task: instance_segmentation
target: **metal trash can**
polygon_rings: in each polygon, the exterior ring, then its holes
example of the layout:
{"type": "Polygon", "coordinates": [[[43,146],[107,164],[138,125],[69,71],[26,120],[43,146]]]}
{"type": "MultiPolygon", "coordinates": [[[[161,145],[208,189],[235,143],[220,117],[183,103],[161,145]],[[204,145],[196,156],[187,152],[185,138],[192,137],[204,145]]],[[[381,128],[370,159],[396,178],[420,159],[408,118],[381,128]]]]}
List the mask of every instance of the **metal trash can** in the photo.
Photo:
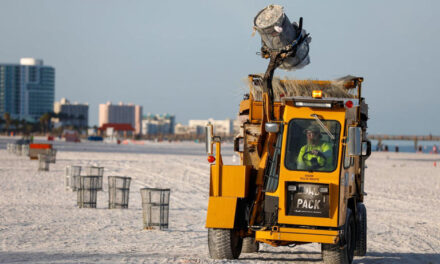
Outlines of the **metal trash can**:
{"type": "Polygon", "coordinates": [[[79,208],[96,208],[97,200],[97,193],[99,185],[99,176],[81,176],[79,177],[80,181],[79,187],[77,191],[77,203],[79,208]]]}
{"type": "Polygon", "coordinates": [[[38,154],[39,166],[38,170],[41,171],[49,171],[49,164],[47,155],[43,154],[38,154]]]}
{"type": "Polygon", "coordinates": [[[169,210],[169,205],[170,189],[146,188],[140,189],[142,199],[143,217],[143,225],[144,229],[158,229],[162,230],[168,228],[169,210]]]}
{"type": "Polygon", "coordinates": [[[306,36],[306,32],[303,28],[300,32],[300,27],[297,23],[292,24],[284,12],[283,7],[279,5],[269,5],[258,13],[254,20],[254,28],[259,32],[263,44],[270,50],[280,50],[294,43],[298,45],[296,54],[292,57],[287,57],[279,67],[279,68],[288,70],[299,69],[310,63],[309,52],[309,42],[312,40],[306,36]],[[303,37],[307,39],[303,41],[300,41],[303,37]]]}
{"type": "Polygon", "coordinates": [[[79,179],[81,172],[81,166],[76,166],[68,165],[70,166],[66,166],[65,173],[65,184],[66,190],[70,190],[75,191],[79,188],[80,182],[79,184],[79,179]]]}
{"type": "Polygon", "coordinates": [[[108,176],[108,180],[109,202],[109,209],[115,209],[128,208],[129,198],[129,191],[131,179],[131,177],[113,176],[108,176]]]}
{"type": "Polygon", "coordinates": [[[92,166],[88,166],[86,167],[85,168],[85,175],[90,176],[97,176],[99,177],[98,182],[98,190],[101,191],[103,190],[103,179],[104,167],[92,166]]]}

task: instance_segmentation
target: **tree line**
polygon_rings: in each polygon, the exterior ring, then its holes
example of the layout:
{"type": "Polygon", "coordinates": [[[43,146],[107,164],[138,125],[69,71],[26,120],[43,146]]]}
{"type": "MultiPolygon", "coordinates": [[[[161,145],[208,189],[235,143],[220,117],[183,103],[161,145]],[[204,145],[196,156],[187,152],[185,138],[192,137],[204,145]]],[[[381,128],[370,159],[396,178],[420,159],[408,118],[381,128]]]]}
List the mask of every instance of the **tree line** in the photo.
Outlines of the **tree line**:
{"type": "Polygon", "coordinates": [[[62,113],[47,112],[40,116],[37,122],[31,122],[25,119],[13,119],[10,113],[6,112],[0,118],[0,126],[3,132],[7,134],[11,132],[25,134],[23,135],[28,135],[32,133],[41,133],[45,134],[48,133],[61,134],[64,129],[68,129],[80,131],[88,128],[83,126],[83,127],[76,125],[71,124],[58,127],[59,128],[53,128],[52,119],[55,118],[59,119],[61,122],[72,123],[73,120],[78,120],[82,121],[85,120],[85,116],[82,115],[78,116],[70,115],[62,113]]]}

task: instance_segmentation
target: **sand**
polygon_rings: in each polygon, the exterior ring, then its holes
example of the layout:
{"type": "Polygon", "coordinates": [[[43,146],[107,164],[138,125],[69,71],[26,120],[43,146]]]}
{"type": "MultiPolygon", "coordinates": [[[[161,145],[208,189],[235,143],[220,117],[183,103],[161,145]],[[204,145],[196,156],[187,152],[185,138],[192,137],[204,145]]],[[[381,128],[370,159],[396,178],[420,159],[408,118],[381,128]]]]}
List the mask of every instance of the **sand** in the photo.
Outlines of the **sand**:
{"type": "MultiPolygon", "coordinates": [[[[207,231],[204,226],[206,214],[209,180],[209,167],[204,154],[204,145],[195,143],[146,143],[142,145],[118,146],[99,143],[87,144],[57,143],[58,152],[56,164],[50,164],[49,172],[37,172],[38,162],[8,153],[4,148],[0,150],[0,263],[206,263],[316,263],[321,261],[319,244],[308,244],[292,248],[263,245],[260,253],[242,254],[238,261],[214,261],[209,258],[207,244],[207,231]],[[79,209],[76,205],[76,193],[64,189],[64,170],[67,165],[97,165],[105,167],[104,191],[99,193],[97,209],[79,209]],[[140,188],[147,187],[171,188],[169,229],[164,231],[154,230],[143,230],[140,188]],[[131,176],[133,180],[130,190],[129,209],[107,209],[108,202],[107,179],[108,175],[131,176]]],[[[355,259],[354,263],[440,263],[440,155],[401,153],[373,153],[367,163],[366,178],[366,205],[368,213],[368,249],[367,256],[355,259]]],[[[230,143],[224,146],[224,163],[234,164],[230,143]]]]}

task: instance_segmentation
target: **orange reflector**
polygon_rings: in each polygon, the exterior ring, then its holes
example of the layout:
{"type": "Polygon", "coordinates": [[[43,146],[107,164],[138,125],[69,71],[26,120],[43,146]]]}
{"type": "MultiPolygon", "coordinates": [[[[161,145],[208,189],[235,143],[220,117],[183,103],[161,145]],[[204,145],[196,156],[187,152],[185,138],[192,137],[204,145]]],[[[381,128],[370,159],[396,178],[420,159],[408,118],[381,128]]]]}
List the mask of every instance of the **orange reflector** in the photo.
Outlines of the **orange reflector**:
{"type": "Polygon", "coordinates": [[[208,160],[209,163],[213,163],[215,161],[215,157],[213,156],[208,156],[207,160],[208,160]]]}
{"type": "Polygon", "coordinates": [[[313,90],[312,93],[312,97],[315,98],[322,98],[322,90],[313,90]]]}

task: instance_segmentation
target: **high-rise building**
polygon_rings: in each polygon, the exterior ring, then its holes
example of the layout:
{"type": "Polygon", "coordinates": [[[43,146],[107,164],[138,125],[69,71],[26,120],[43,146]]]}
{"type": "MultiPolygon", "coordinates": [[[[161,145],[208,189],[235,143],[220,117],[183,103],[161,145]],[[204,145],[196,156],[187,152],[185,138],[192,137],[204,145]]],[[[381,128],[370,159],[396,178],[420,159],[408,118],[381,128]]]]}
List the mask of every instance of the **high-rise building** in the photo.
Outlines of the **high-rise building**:
{"type": "Polygon", "coordinates": [[[174,134],[175,120],[175,116],[170,114],[156,115],[149,114],[145,116],[144,116],[142,120],[143,134],[146,135],[156,135],[160,134],[163,135],[167,135],[174,134]]]}
{"type": "Polygon", "coordinates": [[[126,104],[126,105],[121,102],[119,104],[115,105],[110,102],[105,103],[107,104],[99,104],[99,126],[101,127],[105,124],[130,124],[135,130],[136,134],[140,134],[142,131],[141,123],[142,113],[142,106],[137,106],[133,104],[126,104]]]}
{"type": "Polygon", "coordinates": [[[70,103],[66,98],[62,98],[59,102],[54,102],[54,111],[58,116],[55,121],[56,122],[63,126],[73,126],[81,128],[88,128],[88,114],[89,106],[88,104],[70,103]]]}
{"type": "Polygon", "coordinates": [[[19,64],[0,64],[0,114],[9,113],[12,119],[24,119],[30,121],[38,121],[42,115],[53,110],[55,87],[55,69],[50,66],[44,66],[43,61],[32,58],[21,58],[19,64]]]}

